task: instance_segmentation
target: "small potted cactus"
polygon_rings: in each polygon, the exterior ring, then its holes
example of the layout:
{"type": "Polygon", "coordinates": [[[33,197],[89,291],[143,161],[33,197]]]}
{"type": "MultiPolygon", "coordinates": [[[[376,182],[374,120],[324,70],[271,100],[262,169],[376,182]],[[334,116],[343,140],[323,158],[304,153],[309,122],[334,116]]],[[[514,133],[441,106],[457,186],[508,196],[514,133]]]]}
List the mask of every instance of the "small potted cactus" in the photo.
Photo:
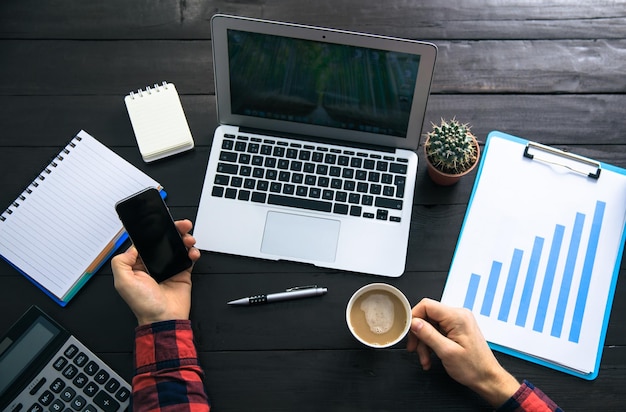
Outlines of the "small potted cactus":
{"type": "Polygon", "coordinates": [[[476,137],[470,132],[470,126],[459,122],[454,118],[449,121],[442,119],[440,125],[433,124],[432,130],[426,134],[426,140],[424,146],[427,163],[428,174],[435,183],[445,186],[454,184],[463,176],[471,171],[478,162],[480,150],[476,137]]]}

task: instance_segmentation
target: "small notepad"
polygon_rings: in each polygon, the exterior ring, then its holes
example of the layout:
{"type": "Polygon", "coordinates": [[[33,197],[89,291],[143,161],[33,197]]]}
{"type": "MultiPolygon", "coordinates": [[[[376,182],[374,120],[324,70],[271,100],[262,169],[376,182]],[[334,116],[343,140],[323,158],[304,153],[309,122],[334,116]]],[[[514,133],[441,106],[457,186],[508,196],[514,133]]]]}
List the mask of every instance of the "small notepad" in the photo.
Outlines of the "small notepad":
{"type": "Polygon", "coordinates": [[[147,163],[189,150],[194,147],[194,142],[174,83],[163,82],[162,85],[147,86],[145,90],[140,89],[136,92],[131,92],[124,99],[142,158],[147,163]]]}

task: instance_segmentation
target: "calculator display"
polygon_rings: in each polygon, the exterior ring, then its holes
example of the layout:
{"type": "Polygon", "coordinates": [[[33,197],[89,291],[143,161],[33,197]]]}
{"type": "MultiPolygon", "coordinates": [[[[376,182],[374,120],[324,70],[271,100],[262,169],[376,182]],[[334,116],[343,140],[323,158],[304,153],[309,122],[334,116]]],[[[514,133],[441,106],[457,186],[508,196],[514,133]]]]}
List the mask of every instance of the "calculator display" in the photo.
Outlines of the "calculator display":
{"type": "Polygon", "coordinates": [[[26,331],[13,342],[9,336],[0,344],[0,347],[5,351],[0,354],[0,382],[0,397],[11,384],[37,357],[47,346],[61,331],[46,319],[40,316],[26,331]]]}

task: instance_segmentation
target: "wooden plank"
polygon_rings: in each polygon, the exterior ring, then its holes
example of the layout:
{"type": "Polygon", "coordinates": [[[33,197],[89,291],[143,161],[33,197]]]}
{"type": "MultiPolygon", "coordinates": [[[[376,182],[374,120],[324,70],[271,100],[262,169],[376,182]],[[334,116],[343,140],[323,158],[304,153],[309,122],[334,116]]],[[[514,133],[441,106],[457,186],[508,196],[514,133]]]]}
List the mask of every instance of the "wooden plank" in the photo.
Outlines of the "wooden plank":
{"type": "MultiPolygon", "coordinates": [[[[272,352],[253,353],[236,351],[223,353],[201,353],[201,360],[207,371],[207,386],[215,409],[238,411],[248,408],[250,400],[254,400],[255,408],[260,410],[291,411],[298,404],[297,410],[308,411],[330,410],[337,411],[370,410],[401,411],[416,410],[471,411],[493,410],[473,393],[449,378],[437,361],[430,372],[422,371],[414,354],[399,350],[314,351],[272,352]],[[246,388],[246,396],[241,396],[241,388],[246,388]],[[272,382],[268,386],[261,382],[272,382]]],[[[623,404],[621,383],[625,363],[609,365],[601,369],[599,378],[592,383],[519,360],[500,355],[499,359],[505,367],[520,379],[527,378],[541,388],[565,410],[597,410],[599,404],[607,410],[620,410],[623,404]]]]}
{"type": "MultiPolygon", "coordinates": [[[[623,135],[623,109],[626,105],[626,94],[561,95],[491,94],[484,95],[442,94],[432,94],[429,99],[423,131],[429,131],[433,122],[438,124],[442,117],[447,119],[455,117],[461,122],[470,124],[474,133],[483,141],[491,130],[498,130],[551,145],[562,145],[625,144],[626,140],[623,135]]],[[[6,130],[0,136],[0,147],[23,147],[62,146],[82,127],[109,147],[135,147],[134,136],[123,100],[126,91],[114,96],[101,95],[77,96],[0,96],[0,122],[6,130]]],[[[217,121],[214,96],[182,94],[181,100],[196,146],[210,146],[217,121]]]]}
{"type": "MultiPolygon", "coordinates": [[[[19,65],[0,65],[0,77],[6,80],[0,86],[0,95],[111,95],[124,96],[128,91],[165,80],[175,83],[180,94],[214,94],[214,89],[210,41],[61,41],[29,41],[7,40],[0,43],[0,54],[4,61],[20,61],[19,65]]],[[[432,89],[432,93],[518,93],[523,94],[580,93],[589,94],[621,92],[626,89],[626,78],[623,74],[622,62],[626,59],[626,39],[610,40],[506,41],[438,41],[439,53],[432,89]],[[553,67],[558,61],[558,71],[553,67]]]]}
{"type": "Polygon", "coordinates": [[[214,94],[213,73],[210,41],[89,41],[39,41],[6,40],[0,43],[0,55],[3,61],[15,61],[21,63],[0,66],[0,75],[4,80],[0,85],[0,95],[90,95],[94,94],[118,96],[123,97],[131,91],[165,81],[174,83],[180,94],[214,94]]]}
{"type": "Polygon", "coordinates": [[[260,3],[253,0],[233,2],[223,0],[217,1],[191,0],[176,2],[135,1],[130,5],[123,0],[114,0],[98,3],[65,1],[44,3],[34,0],[4,1],[0,10],[0,38],[115,39],[210,39],[210,17],[217,12],[330,27],[417,39],[572,39],[623,38],[626,19],[624,1],[564,2],[555,0],[540,2],[494,0],[487,4],[479,0],[469,0],[461,3],[433,1],[384,3],[380,2],[365,3],[357,0],[332,1],[324,0],[313,2],[302,0],[260,3]]]}

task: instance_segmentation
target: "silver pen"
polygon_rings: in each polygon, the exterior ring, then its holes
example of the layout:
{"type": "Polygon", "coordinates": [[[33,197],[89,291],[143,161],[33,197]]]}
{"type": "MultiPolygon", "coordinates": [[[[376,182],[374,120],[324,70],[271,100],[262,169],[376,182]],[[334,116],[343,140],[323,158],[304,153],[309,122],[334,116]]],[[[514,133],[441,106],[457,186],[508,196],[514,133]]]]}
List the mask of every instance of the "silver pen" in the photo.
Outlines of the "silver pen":
{"type": "Polygon", "coordinates": [[[309,286],[295,287],[287,289],[283,292],[256,295],[235,300],[228,302],[228,305],[251,305],[269,303],[280,301],[305,298],[319,296],[323,295],[327,293],[327,288],[323,287],[319,287],[316,285],[309,286]]]}

